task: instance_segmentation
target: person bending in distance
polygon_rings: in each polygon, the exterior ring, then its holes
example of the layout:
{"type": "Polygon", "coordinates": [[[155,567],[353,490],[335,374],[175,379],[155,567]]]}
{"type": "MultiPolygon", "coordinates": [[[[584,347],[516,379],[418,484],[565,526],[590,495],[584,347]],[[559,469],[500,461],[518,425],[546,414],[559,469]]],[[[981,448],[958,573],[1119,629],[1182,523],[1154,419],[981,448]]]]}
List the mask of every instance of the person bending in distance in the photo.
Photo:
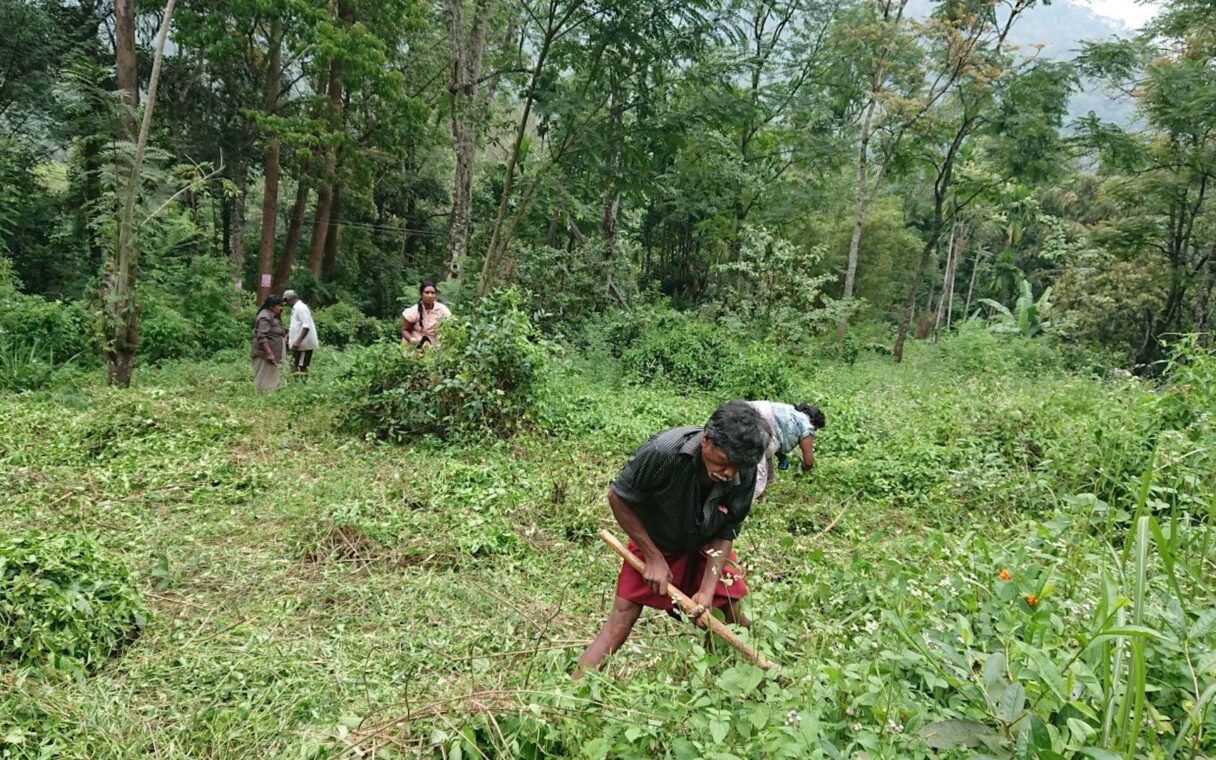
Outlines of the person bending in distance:
{"type": "Polygon", "coordinates": [[[731,401],[717,408],[704,427],[675,428],[657,434],[639,448],[613,481],[607,498],[614,517],[630,538],[628,549],[645,561],[645,573],[639,573],[625,562],[617,580],[617,594],[609,617],[580,659],[574,677],[580,677],[585,669],[597,669],[605,657],[622,647],[645,605],[671,612],[674,603],[664,590],[669,582],[686,593],[699,608],[694,617],[700,625],[710,607],[722,608],[726,622],[748,625],[737,604],[748,593],[731,546],[752,506],[757,466],[769,442],[768,428],[756,410],[744,401],[731,401]]]}
{"type": "Polygon", "coordinates": [[[788,453],[796,447],[800,449],[803,473],[810,473],[816,465],[814,450],[816,432],[824,428],[826,423],[825,415],[818,407],[807,403],[796,405],[767,401],[750,401],[751,406],[756,409],[770,429],[770,441],[765,453],[757,468],[757,476],[754,499],[759,500],[775,476],[775,469],[788,469],[788,453]]]}

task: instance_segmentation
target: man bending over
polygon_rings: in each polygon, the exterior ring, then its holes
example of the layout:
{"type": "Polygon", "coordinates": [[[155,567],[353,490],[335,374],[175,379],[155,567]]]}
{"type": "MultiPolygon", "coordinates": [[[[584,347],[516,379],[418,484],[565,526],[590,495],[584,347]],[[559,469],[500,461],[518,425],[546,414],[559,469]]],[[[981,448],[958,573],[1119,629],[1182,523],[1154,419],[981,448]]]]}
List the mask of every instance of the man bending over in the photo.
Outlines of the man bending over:
{"type": "Polygon", "coordinates": [[[768,444],[767,427],[755,409],[741,400],[720,405],[704,427],[677,428],[661,432],[642,445],[613,481],[607,500],[617,521],[630,538],[628,549],[645,561],[645,572],[640,574],[625,562],[618,577],[616,599],[607,621],[581,657],[575,678],[588,668],[598,669],[604,657],[622,647],[644,606],[672,611],[673,601],[663,591],[668,581],[687,594],[698,607],[698,623],[710,607],[721,607],[727,623],[749,624],[736,607],[747,590],[738,568],[731,546],[750,510],[755,486],[756,468],[768,444]]]}

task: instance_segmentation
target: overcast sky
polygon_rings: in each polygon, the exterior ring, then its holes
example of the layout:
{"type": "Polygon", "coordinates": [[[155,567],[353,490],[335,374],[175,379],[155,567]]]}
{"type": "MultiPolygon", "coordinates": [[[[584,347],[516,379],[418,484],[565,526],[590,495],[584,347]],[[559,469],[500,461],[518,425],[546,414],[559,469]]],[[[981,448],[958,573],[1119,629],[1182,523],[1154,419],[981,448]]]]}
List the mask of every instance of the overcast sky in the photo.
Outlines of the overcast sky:
{"type": "Polygon", "coordinates": [[[1136,0],[1077,0],[1077,2],[1088,6],[1098,14],[1121,21],[1131,28],[1138,28],[1155,16],[1158,10],[1154,2],[1141,3],[1136,0]]]}

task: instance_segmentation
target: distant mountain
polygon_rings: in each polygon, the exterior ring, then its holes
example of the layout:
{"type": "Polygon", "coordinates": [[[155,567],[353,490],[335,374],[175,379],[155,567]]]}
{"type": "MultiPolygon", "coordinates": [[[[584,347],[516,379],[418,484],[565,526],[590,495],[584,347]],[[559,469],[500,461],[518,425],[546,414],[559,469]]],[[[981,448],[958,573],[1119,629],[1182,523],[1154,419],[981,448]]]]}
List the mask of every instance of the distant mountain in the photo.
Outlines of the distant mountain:
{"type": "MultiPolygon", "coordinates": [[[[1018,46],[1023,54],[1033,54],[1032,45],[1043,45],[1041,55],[1057,60],[1071,60],[1081,49],[1084,41],[1098,41],[1130,36],[1133,32],[1118,21],[1100,16],[1084,5],[1066,0],[1057,0],[1050,5],[1039,5],[1024,13],[1015,26],[1011,35],[1012,42],[1018,46]]],[[[1083,82],[1079,91],[1074,94],[1070,103],[1069,121],[1093,111],[1103,120],[1125,126],[1133,126],[1137,120],[1133,104],[1128,98],[1111,92],[1096,82],[1083,82]]],[[[922,18],[930,13],[935,4],[929,0],[911,0],[908,7],[913,17],[922,18]]]]}

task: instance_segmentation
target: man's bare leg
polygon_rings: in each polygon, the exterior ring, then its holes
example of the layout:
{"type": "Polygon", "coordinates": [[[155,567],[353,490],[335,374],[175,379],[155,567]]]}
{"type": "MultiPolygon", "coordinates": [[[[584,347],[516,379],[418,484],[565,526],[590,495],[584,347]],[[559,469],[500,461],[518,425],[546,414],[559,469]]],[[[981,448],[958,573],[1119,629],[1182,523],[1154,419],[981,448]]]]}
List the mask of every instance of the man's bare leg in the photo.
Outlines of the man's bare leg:
{"type": "Polygon", "coordinates": [[[580,658],[578,666],[572,674],[572,678],[579,679],[586,669],[598,669],[604,658],[608,655],[616,652],[627,639],[642,610],[642,605],[622,598],[618,596],[608,617],[596,637],[580,658]]]}

